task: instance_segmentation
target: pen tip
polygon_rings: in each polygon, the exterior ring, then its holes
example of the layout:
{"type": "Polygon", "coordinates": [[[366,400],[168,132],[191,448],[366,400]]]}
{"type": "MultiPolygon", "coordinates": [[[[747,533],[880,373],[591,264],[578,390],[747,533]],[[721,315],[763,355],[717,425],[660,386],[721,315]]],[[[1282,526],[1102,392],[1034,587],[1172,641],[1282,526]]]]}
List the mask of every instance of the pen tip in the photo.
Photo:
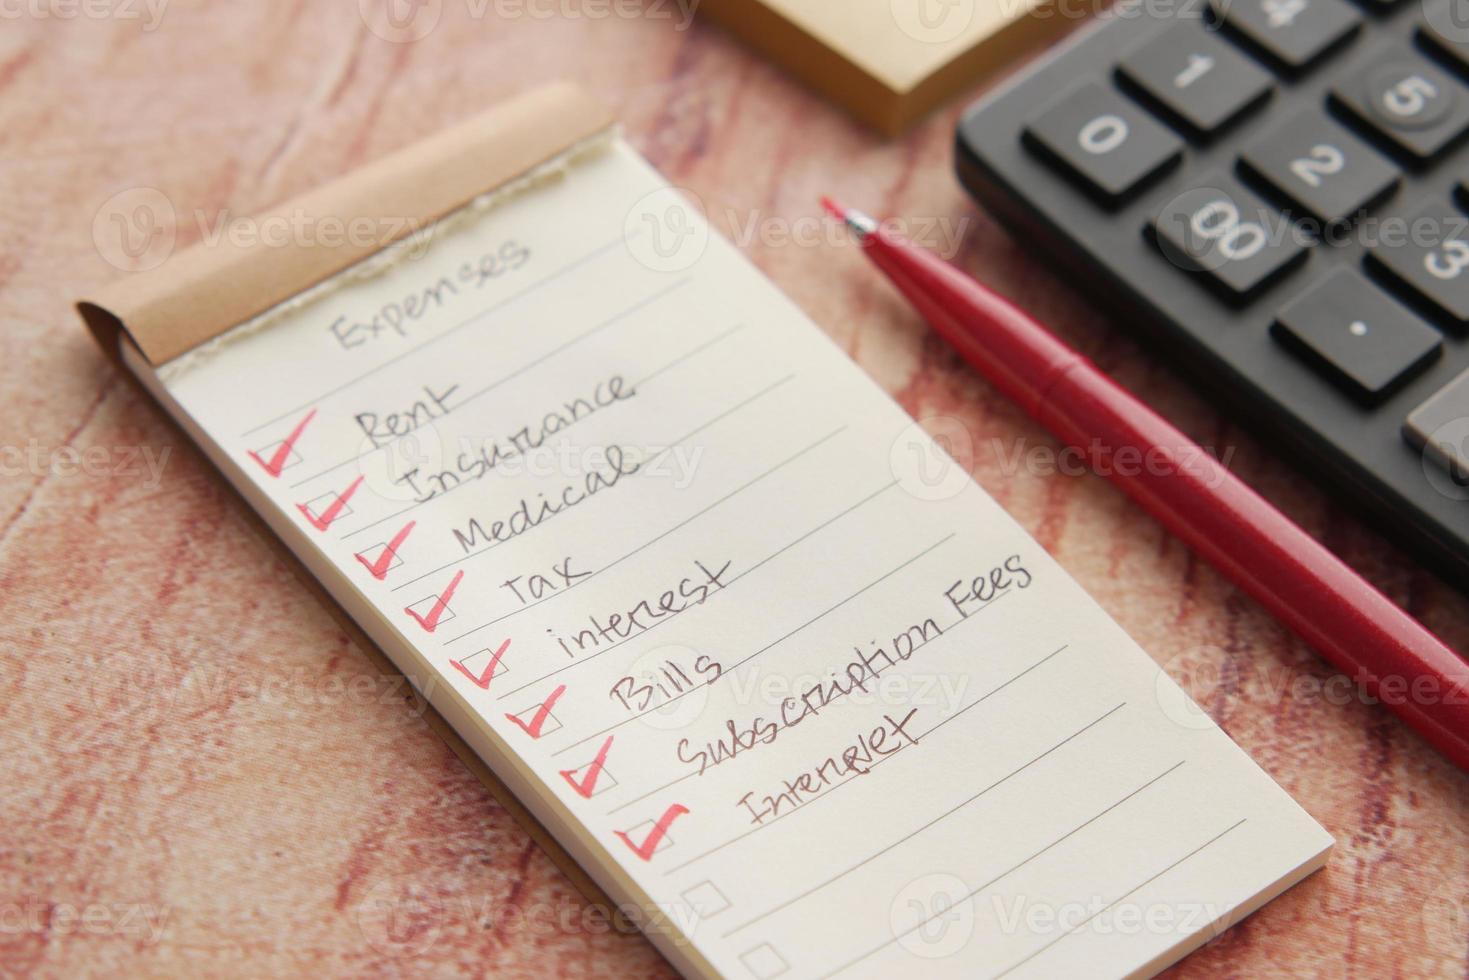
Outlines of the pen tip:
{"type": "Polygon", "coordinates": [[[819,199],[824,209],[835,218],[845,223],[860,240],[864,240],[876,230],[877,224],[873,219],[864,213],[855,209],[848,208],[828,196],[823,196],[819,199]]]}
{"type": "Polygon", "coordinates": [[[847,212],[845,207],[837,202],[831,197],[823,195],[819,200],[825,210],[831,215],[839,220],[845,221],[847,216],[847,212]]]}

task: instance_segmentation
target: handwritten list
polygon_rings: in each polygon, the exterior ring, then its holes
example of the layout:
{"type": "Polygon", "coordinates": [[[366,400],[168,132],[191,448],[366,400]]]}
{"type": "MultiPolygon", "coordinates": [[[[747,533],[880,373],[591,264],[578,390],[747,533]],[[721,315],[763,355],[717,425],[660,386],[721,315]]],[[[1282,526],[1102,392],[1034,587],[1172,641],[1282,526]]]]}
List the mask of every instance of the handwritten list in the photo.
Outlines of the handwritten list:
{"type": "Polygon", "coordinates": [[[1320,865],[1331,839],[1218,730],[1013,520],[628,147],[619,142],[453,231],[419,254],[154,375],[135,357],[132,363],[339,602],[410,677],[434,677],[430,701],[685,974],[741,977],[889,976],[902,968],[953,976],[1123,975],[1160,968],[1320,865]]]}

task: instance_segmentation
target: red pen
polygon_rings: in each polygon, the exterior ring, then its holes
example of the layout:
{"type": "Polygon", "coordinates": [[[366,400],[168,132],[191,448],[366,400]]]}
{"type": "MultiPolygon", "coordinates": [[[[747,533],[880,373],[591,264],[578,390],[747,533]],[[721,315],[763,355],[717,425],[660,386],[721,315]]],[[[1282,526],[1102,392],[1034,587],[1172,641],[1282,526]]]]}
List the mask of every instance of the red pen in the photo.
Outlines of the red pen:
{"type": "Polygon", "coordinates": [[[949,264],[880,227],[871,217],[823,198],[823,206],[853,229],[868,256],[966,361],[1064,443],[1082,450],[1094,467],[1317,650],[1328,661],[1387,706],[1462,769],[1469,770],[1469,664],[1173,426],[1015,306],[949,264]]]}

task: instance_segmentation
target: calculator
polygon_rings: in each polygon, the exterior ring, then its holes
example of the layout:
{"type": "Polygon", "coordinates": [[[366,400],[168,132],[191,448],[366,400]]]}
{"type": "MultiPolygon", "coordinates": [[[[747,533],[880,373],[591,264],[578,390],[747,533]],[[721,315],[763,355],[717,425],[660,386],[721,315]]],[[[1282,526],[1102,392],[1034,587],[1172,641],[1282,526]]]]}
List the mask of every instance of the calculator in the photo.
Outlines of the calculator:
{"type": "Polygon", "coordinates": [[[958,128],[956,166],[966,188],[1019,237],[1047,252],[1062,278],[1077,283],[1226,410],[1279,444],[1300,467],[1462,588],[1469,584],[1469,137],[1469,0],[1126,0],[1047,57],[969,109],[958,128]]]}

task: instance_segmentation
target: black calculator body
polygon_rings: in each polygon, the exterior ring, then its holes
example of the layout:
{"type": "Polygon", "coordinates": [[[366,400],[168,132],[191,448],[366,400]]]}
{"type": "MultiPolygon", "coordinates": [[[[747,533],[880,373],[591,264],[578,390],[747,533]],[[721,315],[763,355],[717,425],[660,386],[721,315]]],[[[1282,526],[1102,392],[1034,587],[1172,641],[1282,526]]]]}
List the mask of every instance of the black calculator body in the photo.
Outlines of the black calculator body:
{"type": "Polygon", "coordinates": [[[1018,235],[1048,253],[1062,279],[1078,283],[1148,345],[1174,361],[1222,407],[1283,447],[1300,467],[1462,588],[1469,587],[1469,0],[1126,0],[1054,53],[969,109],[957,133],[957,169],[966,188],[1018,235]]]}

